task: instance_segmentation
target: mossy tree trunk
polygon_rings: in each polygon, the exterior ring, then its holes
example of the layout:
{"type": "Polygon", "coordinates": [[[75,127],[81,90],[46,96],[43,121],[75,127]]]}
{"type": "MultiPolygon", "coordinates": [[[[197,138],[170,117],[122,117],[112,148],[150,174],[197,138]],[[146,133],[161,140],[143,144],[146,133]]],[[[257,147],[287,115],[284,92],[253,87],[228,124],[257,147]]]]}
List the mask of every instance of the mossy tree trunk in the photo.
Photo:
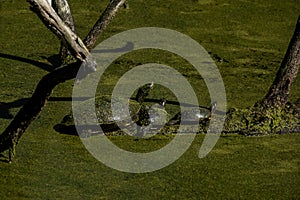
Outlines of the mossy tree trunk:
{"type": "Polygon", "coordinates": [[[289,99],[289,95],[292,83],[293,83],[297,76],[300,64],[300,16],[299,16],[294,34],[291,40],[288,48],[279,70],[278,71],[276,77],[267,94],[262,101],[261,105],[266,108],[281,108],[285,106],[289,99]]]}
{"type": "Polygon", "coordinates": [[[227,114],[225,129],[225,132],[237,132],[244,135],[254,135],[278,133],[282,133],[299,132],[300,128],[300,110],[297,104],[288,104],[291,87],[297,76],[300,65],[300,16],[299,16],[294,33],[290,42],[284,58],[273,82],[268,92],[264,98],[256,103],[253,107],[241,110],[232,109],[227,114]]]}
{"type": "Polygon", "coordinates": [[[11,161],[13,154],[14,156],[15,147],[23,134],[27,128],[38,115],[46,104],[54,88],[59,84],[68,80],[75,78],[78,70],[83,62],[91,68],[95,67],[93,62],[89,63],[88,61],[91,56],[89,51],[93,48],[97,40],[103,31],[113,18],[125,1],[126,0],[111,0],[105,11],[102,14],[84,41],[82,42],[78,35],[71,30],[62,20],[47,1],[43,0],[28,0],[31,6],[31,8],[39,17],[42,21],[63,43],[71,54],[77,61],[57,68],[53,71],[43,77],[39,82],[32,96],[24,106],[20,110],[9,125],[0,136],[0,153],[9,150],[9,161],[11,161]]]}

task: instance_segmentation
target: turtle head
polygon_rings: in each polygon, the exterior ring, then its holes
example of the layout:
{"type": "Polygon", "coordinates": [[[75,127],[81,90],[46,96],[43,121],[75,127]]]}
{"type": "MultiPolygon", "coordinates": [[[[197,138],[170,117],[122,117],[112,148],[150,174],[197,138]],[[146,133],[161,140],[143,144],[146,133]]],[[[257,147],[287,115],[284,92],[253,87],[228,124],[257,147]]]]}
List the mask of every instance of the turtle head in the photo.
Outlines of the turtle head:
{"type": "Polygon", "coordinates": [[[143,103],[145,99],[149,94],[150,90],[153,88],[154,84],[153,80],[151,83],[148,83],[143,86],[139,88],[136,96],[136,100],[141,104],[143,103]]]}
{"type": "Polygon", "coordinates": [[[149,84],[150,89],[152,89],[154,85],[154,84],[153,80],[150,84],[149,82],[150,86],[149,84]]]}
{"type": "Polygon", "coordinates": [[[165,98],[161,98],[163,99],[160,99],[159,105],[163,107],[165,107],[167,100],[165,98]]]}
{"type": "Polygon", "coordinates": [[[211,106],[210,107],[210,116],[213,115],[216,110],[217,104],[217,102],[212,102],[211,106]]]}

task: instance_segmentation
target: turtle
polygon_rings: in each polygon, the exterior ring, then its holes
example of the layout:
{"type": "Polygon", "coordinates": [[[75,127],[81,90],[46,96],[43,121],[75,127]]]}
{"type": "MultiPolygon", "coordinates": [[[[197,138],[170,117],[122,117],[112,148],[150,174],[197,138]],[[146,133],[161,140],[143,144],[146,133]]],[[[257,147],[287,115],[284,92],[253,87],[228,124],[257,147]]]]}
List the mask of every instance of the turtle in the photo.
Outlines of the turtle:
{"type": "MultiPolygon", "coordinates": [[[[82,130],[78,132],[80,137],[88,137],[92,135],[95,135],[110,132],[116,132],[120,130],[120,127],[118,126],[119,122],[126,117],[127,120],[123,122],[124,126],[132,120],[130,119],[136,120],[135,113],[139,111],[140,105],[135,101],[129,100],[130,107],[129,108],[130,117],[133,117],[127,119],[127,116],[125,116],[125,110],[121,109],[116,116],[112,116],[111,105],[112,104],[118,108],[119,104],[122,100],[113,98],[107,95],[102,95],[104,96],[99,96],[94,99],[89,99],[82,102],[82,104],[92,103],[88,101],[95,101],[95,110],[84,110],[80,111],[80,118],[76,117],[76,127],[82,130]],[[96,122],[90,120],[94,119],[92,113],[96,111],[96,118],[97,116],[96,122]],[[99,124],[102,130],[103,131],[99,132],[99,124]]],[[[54,128],[57,132],[78,135],[74,123],[73,112],[68,113],[62,120],[60,124],[57,124],[54,128]]]]}
{"type": "Polygon", "coordinates": [[[209,121],[212,115],[216,111],[217,103],[218,102],[212,102],[210,107],[207,109],[208,108],[198,107],[194,107],[188,108],[185,110],[181,112],[182,111],[178,112],[173,118],[172,117],[168,123],[168,125],[183,124],[198,124],[200,120],[205,121],[209,121]],[[181,122],[182,117],[185,120],[181,122]]]}
{"type": "Polygon", "coordinates": [[[196,133],[206,133],[208,129],[212,116],[215,112],[216,111],[217,103],[213,102],[209,108],[202,107],[198,106],[192,106],[184,107],[184,110],[182,110],[176,113],[167,123],[165,127],[165,133],[169,133],[171,134],[178,133],[180,127],[180,133],[195,133],[195,128],[197,127],[196,133]]]}
{"type": "Polygon", "coordinates": [[[145,100],[145,99],[149,94],[149,93],[153,87],[154,86],[154,82],[150,82],[152,83],[148,83],[138,89],[136,97],[136,101],[140,103],[141,105],[145,100]]]}
{"type": "MultiPolygon", "coordinates": [[[[164,117],[168,116],[168,115],[164,108],[166,100],[165,99],[161,100],[161,103],[155,104],[150,107],[145,104],[145,99],[149,94],[154,85],[153,82],[145,85],[139,88],[136,97],[132,99],[113,98],[109,96],[104,95],[81,102],[84,104],[88,103],[95,103],[93,102],[87,102],[90,101],[95,101],[96,114],[97,118],[97,124],[89,122],[89,118],[93,115],[94,110],[82,110],[80,118],[80,122],[77,121],[77,127],[82,125],[84,134],[80,135],[82,137],[88,137],[94,134],[100,134],[98,125],[100,125],[104,133],[119,133],[120,129],[126,132],[127,134],[134,135],[138,133],[144,135],[145,132],[152,130],[155,125],[156,128],[159,121],[158,116],[163,115],[164,117]],[[113,105],[115,109],[114,113],[112,112],[111,105],[113,105]],[[127,108],[126,103],[128,103],[129,107],[129,113],[127,108]]],[[[60,124],[59,124],[54,127],[56,131],[63,133],[76,133],[75,128],[72,112],[64,117],[60,124]]]]}
{"type": "Polygon", "coordinates": [[[165,110],[166,102],[167,102],[165,98],[163,98],[159,101],[160,102],[155,104],[150,107],[146,106],[142,109],[140,109],[139,114],[139,119],[137,122],[138,127],[137,128],[137,132],[136,137],[140,137],[147,138],[153,136],[153,135],[158,133],[165,125],[170,118],[170,117],[169,113],[165,110]]]}

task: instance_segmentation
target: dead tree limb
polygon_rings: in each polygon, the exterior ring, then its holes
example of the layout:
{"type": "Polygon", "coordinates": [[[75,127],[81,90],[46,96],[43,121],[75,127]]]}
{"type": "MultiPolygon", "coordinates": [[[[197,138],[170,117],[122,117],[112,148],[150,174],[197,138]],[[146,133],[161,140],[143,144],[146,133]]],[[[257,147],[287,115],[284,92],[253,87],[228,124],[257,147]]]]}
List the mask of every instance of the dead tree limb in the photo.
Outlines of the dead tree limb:
{"type": "MultiPolygon", "coordinates": [[[[70,7],[67,0],[53,0],[52,5],[55,11],[65,24],[76,34],[77,34],[75,26],[73,17],[71,11],[70,7]]],[[[64,42],[61,42],[60,50],[59,55],[59,65],[62,65],[70,63],[75,60],[68,49],[68,47],[64,45],[64,42]]]]}
{"type": "MultiPolygon", "coordinates": [[[[55,86],[67,80],[74,79],[84,59],[88,58],[89,52],[85,47],[88,43],[82,43],[79,37],[61,22],[61,20],[46,1],[40,0],[28,0],[34,12],[36,12],[46,26],[59,37],[67,43],[69,49],[78,60],[78,61],[56,69],[43,77],[39,82],[32,96],[29,100],[20,110],[9,125],[0,136],[0,153],[9,150],[9,161],[11,161],[15,151],[15,147],[23,134],[32,121],[36,118],[47,102],[55,86]]],[[[109,23],[120,7],[125,0],[111,0],[111,1],[104,13],[106,15],[111,17],[103,17],[104,14],[99,17],[108,21],[103,22],[99,19],[91,32],[95,34],[95,36],[89,34],[88,38],[93,38],[93,40],[89,40],[89,46],[92,47],[96,44],[96,40],[109,23]],[[111,5],[116,5],[118,9],[113,9],[111,5]],[[109,14],[109,10],[114,14],[109,14]],[[104,27],[103,24],[107,24],[104,27]]]]}
{"type": "Polygon", "coordinates": [[[43,0],[28,0],[31,6],[31,10],[35,12],[46,26],[49,29],[61,40],[75,58],[82,61],[88,57],[90,57],[90,53],[82,41],[78,36],[78,35],[71,30],[62,20],[55,11],[50,5],[50,4],[43,0]]]}
{"type": "Polygon", "coordinates": [[[294,34],[293,35],[286,53],[279,70],[278,71],[276,77],[267,94],[262,101],[261,106],[265,107],[273,108],[271,107],[280,108],[285,106],[289,99],[289,94],[291,86],[297,76],[300,64],[300,16],[299,16],[294,34]]]}
{"type": "Polygon", "coordinates": [[[111,21],[118,11],[124,4],[127,1],[125,0],[111,0],[107,7],[94,26],[88,34],[84,40],[84,43],[89,50],[93,49],[93,48],[101,34],[104,31],[107,26],[111,21]]]}
{"type": "Polygon", "coordinates": [[[76,31],[74,20],[72,15],[70,7],[67,0],[53,0],[53,2],[52,6],[58,15],[62,20],[73,32],[77,34],[76,31]]]}

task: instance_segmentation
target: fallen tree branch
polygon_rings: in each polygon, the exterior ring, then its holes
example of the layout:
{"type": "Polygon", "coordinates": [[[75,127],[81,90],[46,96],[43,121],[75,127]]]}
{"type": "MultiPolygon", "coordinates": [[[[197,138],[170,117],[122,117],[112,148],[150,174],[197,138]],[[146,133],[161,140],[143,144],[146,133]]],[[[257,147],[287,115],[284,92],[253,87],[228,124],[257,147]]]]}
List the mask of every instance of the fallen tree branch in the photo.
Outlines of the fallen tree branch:
{"type": "Polygon", "coordinates": [[[44,0],[28,0],[31,6],[31,10],[35,12],[39,17],[48,29],[50,29],[64,44],[75,58],[82,61],[91,55],[90,54],[90,53],[80,38],[67,26],[66,25],[51,6],[44,0]]]}
{"type": "Polygon", "coordinates": [[[73,17],[71,11],[70,7],[67,0],[53,0],[53,4],[52,6],[58,15],[62,20],[73,32],[77,34],[76,31],[73,17]]]}
{"type": "MultiPolygon", "coordinates": [[[[73,17],[71,11],[70,7],[67,0],[53,0],[52,5],[55,11],[65,24],[76,34],[77,34],[75,26],[73,17]]],[[[62,65],[67,64],[73,61],[74,63],[74,59],[73,57],[68,49],[68,47],[64,45],[64,42],[61,42],[60,50],[59,55],[59,60],[58,65],[62,65]]]]}

